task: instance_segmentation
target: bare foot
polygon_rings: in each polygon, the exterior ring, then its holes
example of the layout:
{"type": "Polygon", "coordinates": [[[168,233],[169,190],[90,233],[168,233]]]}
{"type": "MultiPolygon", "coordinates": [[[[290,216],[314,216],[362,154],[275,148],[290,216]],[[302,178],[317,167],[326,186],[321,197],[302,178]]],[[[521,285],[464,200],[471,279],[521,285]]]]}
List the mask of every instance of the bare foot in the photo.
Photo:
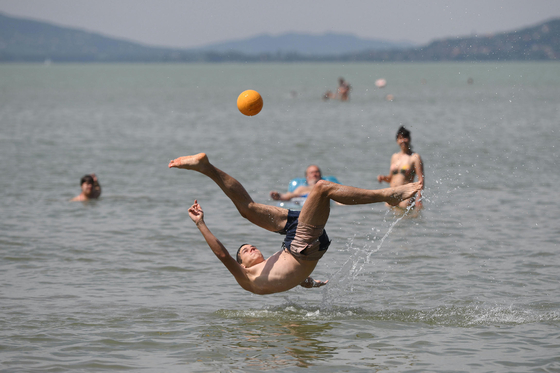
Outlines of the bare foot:
{"type": "Polygon", "coordinates": [[[393,206],[399,205],[399,202],[406,200],[412,197],[419,191],[422,189],[422,184],[419,182],[415,182],[392,188],[388,188],[392,190],[390,194],[387,198],[385,202],[393,206]]]}
{"type": "Polygon", "coordinates": [[[171,160],[168,166],[170,168],[175,168],[188,169],[200,171],[204,165],[209,164],[208,158],[205,153],[200,153],[198,154],[189,156],[185,156],[174,159],[176,160],[171,160]]]}

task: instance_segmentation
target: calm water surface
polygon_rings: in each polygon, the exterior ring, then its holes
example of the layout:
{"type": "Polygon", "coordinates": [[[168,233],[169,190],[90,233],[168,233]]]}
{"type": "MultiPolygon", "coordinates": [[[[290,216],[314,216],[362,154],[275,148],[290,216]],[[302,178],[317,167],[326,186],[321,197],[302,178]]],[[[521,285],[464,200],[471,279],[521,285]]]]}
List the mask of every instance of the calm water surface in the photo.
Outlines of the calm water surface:
{"type": "Polygon", "coordinates": [[[559,177],[560,65],[535,63],[444,64],[50,65],[0,65],[0,368],[1,372],[96,372],[100,371],[199,372],[304,371],[335,372],[407,371],[411,372],[560,372],[560,204],[557,194],[559,177]],[[214,164],[239,179],[258,202],[273,204],[267,192],[283,189],[312,162],[347,185],[378,189],[376,175],[388,172],[390,156],[399,150],[393,138],[400,124],[411,129],[414,149],[423,157],[426,173],[425,210],[417,217],[393,215],[382,205],[333,207],[327,229],[333,243],[313,275],[330,283],[321,289],[298,288],[282,294],[259,296],[243,291],[211,252],[189,218],[186,210],[196,198],[205,210],[207,225],[233,251],[243,242],[253,242],[268,256],[279,249],[282,237],[253,226],[238,215],[233,205],[209,179],[193,172],[167,169],[169,158],[206,151],[214,164]],[[68,203],[79,191],[79,177],[95,171],[103,187],[102,199],[89,203],[68,203]],[[238,94],[247,89],[259,90],[264,99],[264,110],[254,118],[241,115],[235,105],[238,94]],[[340,75],[352,84],[351,102],[323,102],[320,95],[328,89],[334,90],[340,75]],[[387,88],[377,89],[373,83],[380,77],[388,80],[387,88]],[[389,93],[396,97],[391,103],[383,98],[389,93]]]}

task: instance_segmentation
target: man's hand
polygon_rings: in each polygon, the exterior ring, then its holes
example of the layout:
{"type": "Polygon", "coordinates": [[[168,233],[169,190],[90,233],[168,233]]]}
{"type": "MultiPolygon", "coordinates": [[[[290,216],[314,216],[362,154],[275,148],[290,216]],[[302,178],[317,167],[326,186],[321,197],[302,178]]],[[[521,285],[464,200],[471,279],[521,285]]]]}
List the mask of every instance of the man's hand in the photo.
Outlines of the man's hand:
{"type": "Polygon", "coordinates": [[[301,283],[300,284],[301,287],[307,288],[320,287],[325,285],[328,283],[328,279],[327,281],[323,281],[315,280],[310,277],[309,277],[301,283]]]}
{"type": "Polygon", "coordinates": [[[276,191],[271,191],[270,193],[270,197],[274,200],[280,200],[281,196],[279,195],[281,194],[276,191]]]}
{"type": "Polygon", "coordinates": [[[204,213],[197,201],[195,199],[194,203],[188,210],[189,215],[195,224],[197,224],[204,221],[203,219],[204,217],[204,213]]]}
{"type": "Polygon", "coordinates": [[[378,182],[381,183],[385,181],[386,182],[390,182],[389,178],[387,177],[389,176],[383,175],[378,175],[377,178],[378,182]]]}

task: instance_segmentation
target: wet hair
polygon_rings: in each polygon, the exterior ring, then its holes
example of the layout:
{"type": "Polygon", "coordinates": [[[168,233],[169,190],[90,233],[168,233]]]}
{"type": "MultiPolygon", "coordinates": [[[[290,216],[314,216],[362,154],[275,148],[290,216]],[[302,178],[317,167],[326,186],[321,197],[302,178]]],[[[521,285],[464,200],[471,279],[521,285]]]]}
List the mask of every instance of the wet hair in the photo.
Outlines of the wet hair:
{"type": "Polygon", "coordinates": [[[248,243],[244,243],[238,248],[236,256],[236,261],[240,264],[242,264],[242,261],[240,257],[240,253],[241,249],[243,246],[248,245],[248,243]]]}
{"type": "Polygon", "coordinates": [[[399,136],[410,139],[410,131],[408,130],[403,126],[401,126],[398,130],[396,135],[396,139],[398,139],[399,136]]]}
{"type": "Polygon", "coordinates": [[[92,176],[90,175],[85,175],[81,178],[80,182],[80,186],[84,184],[85,183],[92,184],[92,185],[94,184],[94,180],[92,176]]]}

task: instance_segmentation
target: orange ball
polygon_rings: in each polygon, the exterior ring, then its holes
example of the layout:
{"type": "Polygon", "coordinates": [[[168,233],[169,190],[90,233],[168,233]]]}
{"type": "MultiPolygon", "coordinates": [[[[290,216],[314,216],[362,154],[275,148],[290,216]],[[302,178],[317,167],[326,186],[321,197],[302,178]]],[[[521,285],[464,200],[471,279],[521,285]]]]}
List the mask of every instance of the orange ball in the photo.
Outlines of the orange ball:
{"type": "Polygon", "coordinates": [[[253,90],[246,90],[240,94],[237,100],[237,107],[241,113],[247,116],[253,116],[259,113],[262,109],[263,105],[263,101],[261,95],[257,92],[253,90]]]}

